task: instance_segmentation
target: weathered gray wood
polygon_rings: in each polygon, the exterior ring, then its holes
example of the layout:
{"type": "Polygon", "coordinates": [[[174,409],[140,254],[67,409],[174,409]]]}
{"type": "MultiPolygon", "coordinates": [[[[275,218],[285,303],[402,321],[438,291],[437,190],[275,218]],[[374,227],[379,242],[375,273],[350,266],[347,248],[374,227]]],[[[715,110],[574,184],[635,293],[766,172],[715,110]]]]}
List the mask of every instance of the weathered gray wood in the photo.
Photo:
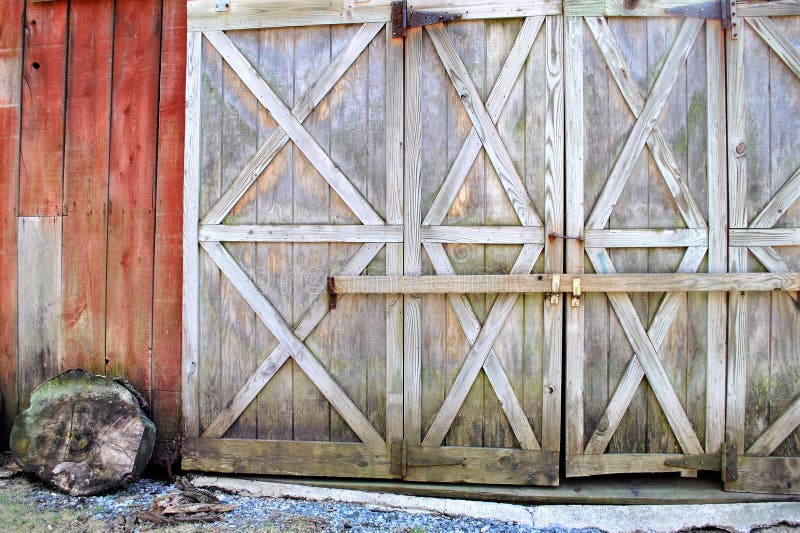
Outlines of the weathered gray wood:
{"type": "Polygon", "coordinates": [[[192,471],[235,473],[245,471],[260,474],[336,477],[363,477],[392,478],[390,460],[386,446],[382,445],[354,443],[310,442],[234,439],[219,440],[201,438],[184,441],[182,468],[192,471]]]}
{"type": "Polygon", "coordinates": [[[366,419],[361,412],[335,382],[301,340],[300,341],[270,303],[263,296],[258,289],[221,245],[214,243],[204,243],[203,246],[227,278],[253,308],[256,313],[272,332],[289,350],[293,358],[364,442],[372,444],[383,444],[383,439],[366,419]]]}
{"type": "MultiPolygon", "coordinates": [[[[392,25],[387,23],[385,32],[386,52],[386,216],[387,224],[403,224],[404,153],[403,149],[404,137],[404,80],[402,79],[404,63],[404,46],[401,41],[392,38],[390,29],[392,25]]],[[[386,441],[390,442],[403,437],[403,297],[399,295],[386,295],[386,441]]],[[[399,244],[386,244],[386,275],[401,275],[403,271],[403,246],[399,244]]]]}
{"type": "Polygon", "coordinates": [[[182,415],[184,434],[188,437],[199,436],[198,387],[197,376],[199,348],[199,249],[197,225],[199,218],[200,193],[201,153],[200,135],[201,131],[202,47],[202,35],[192,31],[187,38],[186,108],[185,123],[184,190],[183,215],[183,283],[182,316],[182,415]]]}
{"type": "MultiPolygon", "coordinates": [[[[381,24],[365,24],[356,34],[345,49],[321,71],[319,77],[298,100],[292,110],[292,115],[302,123],[320,103],[351,65],[362,53],[365,47],[370,43],[382,26],[381,24]]],[[[219,199],[203,218],[203,224],[219,224],[288,142],[290,137],[282,128],[272,133],[225,190],[219,199]]],[[[271,68],[275,69],[276,65],[272,63],[271,68]]]]}
{"type": "MultiPolygon", "coordinates": [[[[189,31],[210,30],[250,29],[264,27],[311,26],[368,22],[391,22],[390,0],[373,0],[367,3],[323,0],[237,0],[224,12],[216,12],[216,0],[195,0],[188,6],[189,31]]],[[[550,0],[506,0],[500,5],[490,0],[460,0],[456,2],[437,0],[416,0],[409,3],[410,9],[438,11],[444,10],[459,14],[465,19],[486,19],[550,15],[561,14],[561,3],[550,0]]]]}
{"type": "Polygon", "coordinates": [[[62,221],[60,217],[18,217],[17,222],[18,250],[17,254],[18,282],[18,306],[19,380],[18,393],[20,409],[26,409],[31,392],[44,381],[56,375],[59,365],[61,306],[61,270],[62,221]]]}
{"type": "MultiPolygon", "coordinates": [[[[572,293],[572,281],[580,279],[582,293],[686,292],[733,291],[746,292],[797,291],[800,287],[800,273],[710,274],[706,273],[628,274],[560,274],[560,292],[572,293]]],[[[507,275],[408,276],[334,276],[335,292],[342,294],[399,294],[498,293],[552,293],[553,274],[511,274],[507,275]]],[[[690,264],[697,265],[706,251],[702,248],[691,248],[690,264]]]]}
{"type": "Polygon", "coordinates": [[[137,480],[149,462],[155,441],[156,426],[147,418],[136,394],[117,381],[89,374],[81,370],[71,370],[44,383],[32,393],[29,407],[19,415],[11,434],[10,445],[15,460],[22,469],[72,495],[81,496],[99,493],[137,480]]]}

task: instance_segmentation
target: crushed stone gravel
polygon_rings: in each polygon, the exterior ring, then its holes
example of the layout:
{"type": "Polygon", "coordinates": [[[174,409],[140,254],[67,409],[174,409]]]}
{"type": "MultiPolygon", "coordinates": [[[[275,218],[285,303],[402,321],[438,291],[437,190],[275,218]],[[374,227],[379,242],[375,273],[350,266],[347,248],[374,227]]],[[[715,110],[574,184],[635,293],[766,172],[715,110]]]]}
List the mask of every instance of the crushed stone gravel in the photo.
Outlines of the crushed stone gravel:
{"type": "MultiPolygon", "coordinates": [[[[539,531],[550,533],[594,532],[598,530],[534,529],[511,523],[401,511],[357,504],[323,501],[300,500],[285,498],[260,498],[236,495],[214,490],[222,503],[237,505],[235,510],[222,514],[217,522],[192,525],[190,530],[182,526],[181,531],[254,531],[258,530],[279,531],[348,532],[469,533],[511,533],[539,531]]],[[[148,531],[160,528],[156,525],[131,519],[139,511],[149,510],[155,499],[175,489],[175,485],[163,481],[143,479],[118,491],[98,496],[74,497],[63,494],[26,477],[18,477],[11,480],[0,480],[0,495],[13,484],[17,495],[40,511],[58,512],[67,510],[92,517],[105,523],[111,531],[148,531]]]]}

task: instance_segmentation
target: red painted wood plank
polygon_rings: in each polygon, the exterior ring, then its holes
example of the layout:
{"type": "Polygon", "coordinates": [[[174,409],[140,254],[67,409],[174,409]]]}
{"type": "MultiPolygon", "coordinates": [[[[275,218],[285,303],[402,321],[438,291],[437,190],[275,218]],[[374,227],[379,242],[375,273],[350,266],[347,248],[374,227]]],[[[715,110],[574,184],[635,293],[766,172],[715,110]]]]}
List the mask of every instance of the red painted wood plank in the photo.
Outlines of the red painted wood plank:
{"type": "Polygon", "coordinates": [[[95,373],[104,373],[105,351],[106,205],[108,190],[108,175],[114,12],[114,0],[72,0],[70,7],[64,183],[67,214],[63,221],[62,286],[62,331],[63,347],[60,364],[62,370],[79,367],[95,373]]]}
{"type": "Polygon", "coordinates": [[[149,399],[151,388],[151,345],[152,327],[155,175],[159,77],[161,5],[159,0],[118,0],[116,6],[113,68],[108,221],[106,348],[107,373],[124,375],[149,399]]]}
{"type": "Polygon", "coordinates": [[[25,45],[23,69],[21,158],[20,167],[18,209],[20,216],[56,216],[62,214],[62,191],[66,54],[67,42],[67,0],[55,0],[42,3],[29,3],[26,10],[25,45]]]}
{"type": "Polygon", "coordinates": [[[2,397],[0,404],[0,450],[7,449],[7,440],[17,409],[17,330],[16,319],[17,297],[17,246],[16,195],[19,167],[21,68],[22,54],[24,0],[7,0],[4,21],[0,26],[0,393],[2,397]]]}
{"type": "MultiPolygon", "coordinates": [[[[181,366],[181,333],[183,180],[186,41],[186,0],[164,0],[162,14],[162,41],[167,45],[162,47],[159,116],[155,251],[154,277],[159,281],[155,284],[153,319],[153,365],[155,394],[180,392],[181,366]]],[[[174,409],[174,401],[156,401],[153,405],[174,409]]],[[[162,418],[177,417],[180,410],[156,414],[162,418]]]]}

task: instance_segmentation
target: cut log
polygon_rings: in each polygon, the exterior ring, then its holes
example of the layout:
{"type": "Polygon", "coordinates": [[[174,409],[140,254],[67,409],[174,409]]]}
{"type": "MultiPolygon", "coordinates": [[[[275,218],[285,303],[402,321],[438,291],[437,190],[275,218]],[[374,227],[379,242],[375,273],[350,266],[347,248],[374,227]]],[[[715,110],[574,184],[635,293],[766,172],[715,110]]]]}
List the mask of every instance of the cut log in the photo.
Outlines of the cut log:
{"type": "Polygon", "coordinates": [[[150,459],[155,441],[155,427],[144,412],[137,395],[118,381],[86,373],[82,370],[71,370],[44,383],[32,393],[29,408],[19,415],[12,430],[10,444],[13,457],[22,469],[72,495],[88,495],[103,492],[138,479],[150,459]]]}

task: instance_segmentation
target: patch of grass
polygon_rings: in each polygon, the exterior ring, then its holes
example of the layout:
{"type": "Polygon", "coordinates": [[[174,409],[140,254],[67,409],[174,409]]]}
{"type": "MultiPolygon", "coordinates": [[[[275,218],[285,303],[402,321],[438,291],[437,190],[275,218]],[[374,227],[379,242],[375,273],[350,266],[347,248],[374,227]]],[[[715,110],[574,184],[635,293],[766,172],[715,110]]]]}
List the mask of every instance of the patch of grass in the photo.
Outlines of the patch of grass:
{"type": "Polygon", "coordinates": [[[5,486],[0,485],[0,531],[26,531],[35,532],[68,531],[94,533],[108,530],[108,525],[85,512],[77,512],[69,510],[56,511],[40,510],[36,502],[29,498],[21,497],[13,491],[4,490],[5,486]]]}

